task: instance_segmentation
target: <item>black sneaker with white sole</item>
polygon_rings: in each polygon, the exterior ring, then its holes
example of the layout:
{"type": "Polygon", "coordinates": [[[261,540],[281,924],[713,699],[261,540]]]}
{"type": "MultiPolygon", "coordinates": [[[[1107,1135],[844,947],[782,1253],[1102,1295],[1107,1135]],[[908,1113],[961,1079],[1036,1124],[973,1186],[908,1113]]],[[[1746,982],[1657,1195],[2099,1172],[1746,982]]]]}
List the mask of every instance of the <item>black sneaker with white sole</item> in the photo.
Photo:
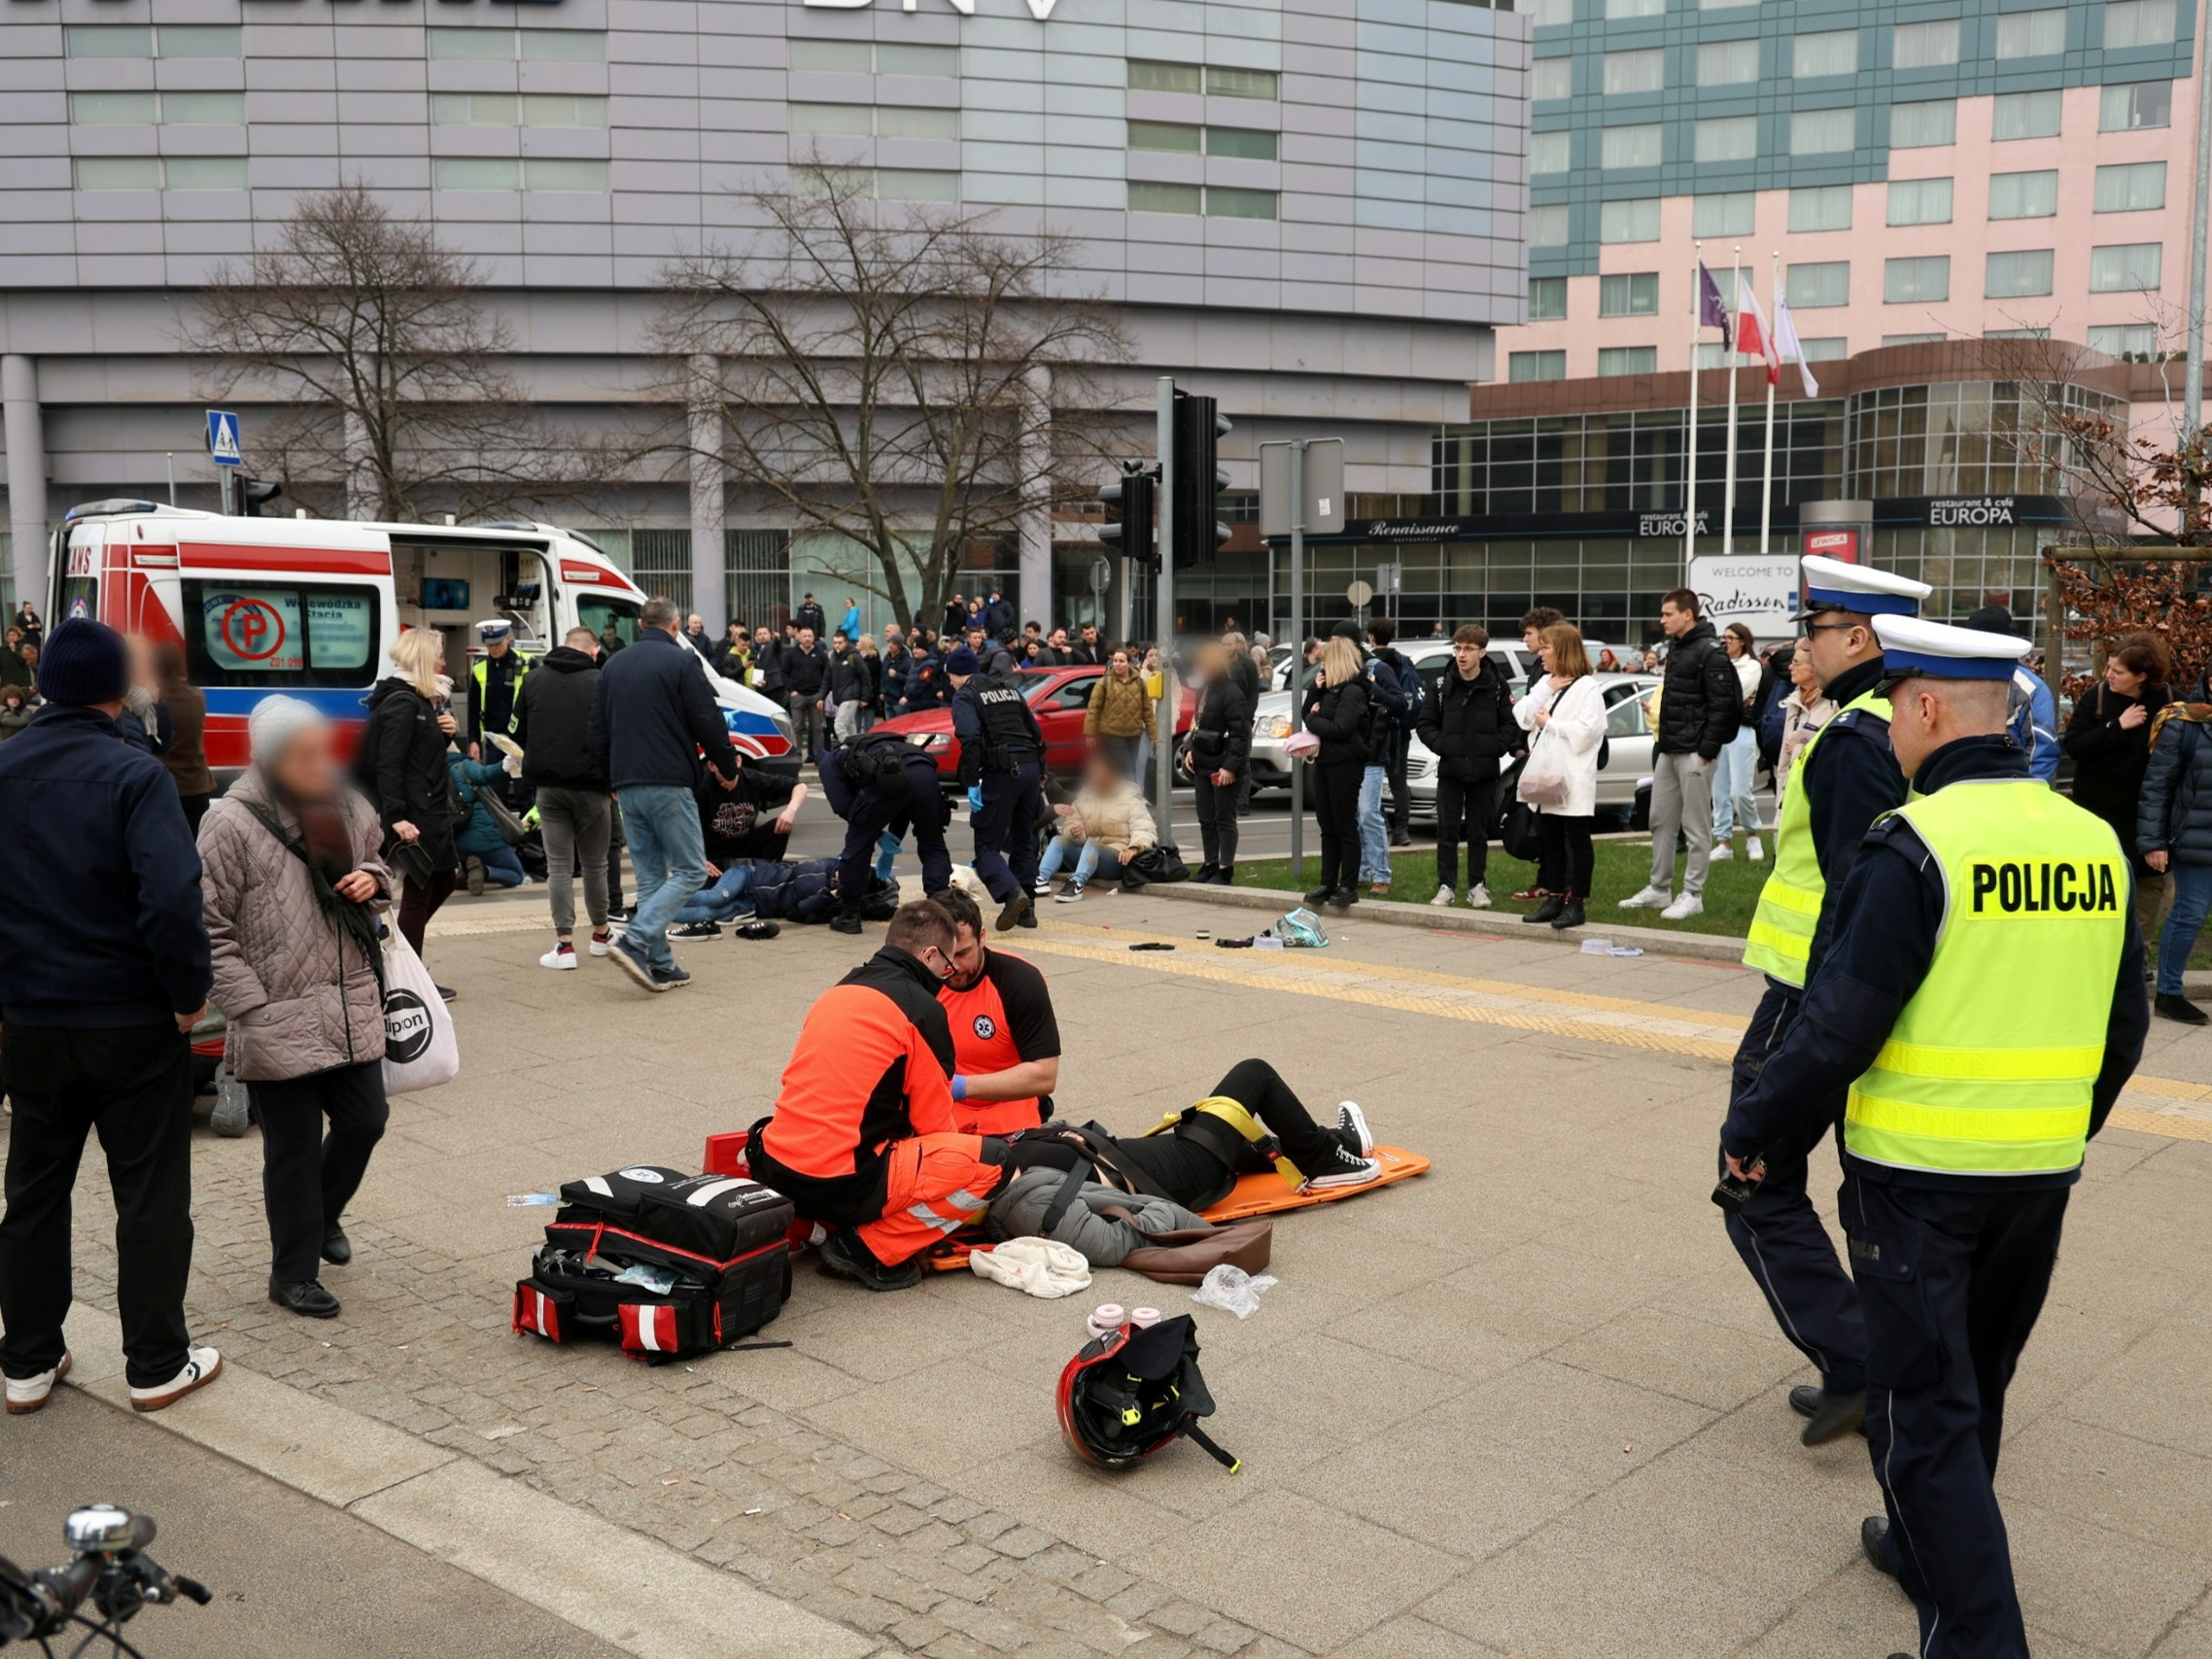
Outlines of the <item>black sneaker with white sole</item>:
{"type": "Polygon", "coordinates": [[[1355,1101],[1340,1102],[1336,1128],[1337,1136],[1355,1156],[1365,1158],[1371,1157],[1375,1144],[1370,1128],[1360,1106],[1355,1101]]]}
{"type": "Polygon", "coordinates": [[[712,920],[702,920],[675,925],[669,930],[667,937],[672,942],[701,941],[719,937],[722,931],[721,924],[712,920]]]}
{"type": "Polygon", "coordinates": [[[1379,1179],[1382,1171],[1378,1162],[1353,1154],[1340,1145],[1331,1146],[1321,1169],[1305,1172],[1306,1178],[1300,1190],[1309,1192],[1362,1186],[1379,1179]]]}
{"type": "Polygon", "coordinates": [[[915,1288],[921,1283],[924,1271],[916,1259],[890,1267],[880,1262],[854,1230],[847,1228],[833,1232],[818,1249],[822,1266],[831,1273],[855,1280],[871,1292],[887,1293],[915,1288]]]}

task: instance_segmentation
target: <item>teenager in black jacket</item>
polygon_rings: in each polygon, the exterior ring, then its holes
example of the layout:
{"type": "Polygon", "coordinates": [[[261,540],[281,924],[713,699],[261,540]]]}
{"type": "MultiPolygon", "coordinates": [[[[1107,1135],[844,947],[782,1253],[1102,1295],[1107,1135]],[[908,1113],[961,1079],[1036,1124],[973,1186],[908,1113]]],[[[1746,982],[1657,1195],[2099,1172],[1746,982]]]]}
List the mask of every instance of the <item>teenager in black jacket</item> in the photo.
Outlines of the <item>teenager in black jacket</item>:
{"type": "MultiPolygon", "coordinates": [[[[444,757],[458,727],[447,704],[442,639],[435,629],[417,628],[401,634],[389,652],[396,672],[373,688],[357,754],[356,772],[384,823],[386,863],[405,876],[397,921],[399,931],[420,957],[428,921],[451,894],[456,881],[455,794],[444,757]]],[[[455,993],[440,985],[441,995],[451,1001],[455,993]]]]}
{"type": "Polygon", "coordinates": [[[1205,884],[1232,885],[1239,837],[1236,806],[1247,772],[1253,711],[1252,700],[1231,671],[1227,648],[1216,640],[1199,645],[1192,663],[1201,683],[1187,747],[1205,863],[1194,880],[1205,884]]]}
{"type": "Polygon", "coordinates": [[[1309,904],[1330,903],[1341,907],[1356,902],[1359,856],[1359,796],[1367,764],[1368,692],[1360,645],[1338,634],[1331,638],[1304,704],[1303,725],[1321,742],[1315,759],[1315,810],[1321,837],[1321,884],[1304,896],[1309,904]]]}
{"type": "Polygon", "coordinates": [[[1481,909],[1490,903],[1486,885],[1487,833],[1497,814],[1499,781],[1504,757],[1512,752],[1520,736],[1507,684],[1487,652],[1488,635],[1479,625],[1466,624],[1455,632],[1453,643],[1454,668],[1439,677],[1434,694],[1427,701],[1417,730],[1424,744],[1436,756],[1437,867],[1439,886],[1432,904],[1446,907],[1457,899],[1459,843],[1464,838],[1469,846],[1469,904],[1481,909]]]}

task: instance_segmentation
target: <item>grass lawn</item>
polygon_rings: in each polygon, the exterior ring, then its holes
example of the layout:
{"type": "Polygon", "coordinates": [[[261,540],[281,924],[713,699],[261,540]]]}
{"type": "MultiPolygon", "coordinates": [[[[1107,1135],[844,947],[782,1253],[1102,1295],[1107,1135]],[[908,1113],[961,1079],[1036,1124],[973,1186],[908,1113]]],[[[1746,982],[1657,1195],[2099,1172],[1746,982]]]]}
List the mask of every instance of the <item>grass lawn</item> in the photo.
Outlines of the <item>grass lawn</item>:
{"type": "MultiPolygon", "coordinates": [[[[1595,847],[1595,893],[1588,902],[1591,925],[1632,925],[1743,937],[1746,933],[1759,891],[1772,863],[1751,863],[1744,858],[1740,842],[1736,858],[1710,866],[1702,914],[1682,921],[1664,921],[1656,910],[1621,911],[1616,902],[1642,888],[1649,874],[1649,840],[1640,836],[1628,841],[1599,841],[1595,847]]],[[[1433,846],[1418,845],[1391,852],[1393,881],[1388,898],[1425,904],[1438,887],[1433,846]]],[[[1508,896],[1535,881],[1535,866],[1512,858],[1492,847],[1485,875],[1496,914],[1516,915],[1535,909],[1534,903],[1515,904],[1508,896]]],[[[1237,885],[1293,888],[1291,862],[1287,859],[1238,861],[1237,885]]],[[[1306,862],[1307,885],[1318,881],[1318,854],[1310,850],[1306,862]]],[[[1685,858],[1677,861],[1676,891],[1685,858]]],[[[1468,879],[1463,847],[1461,880],[1468,879]]]]}
{"type": "MultiPolygon", "coordinates": [[[[1642,888],[1648,875],[1649,842],[1642,835],[1623,840],[1599,840],[1595,846],[1595,894],[1588,904],[1590,927],[1632,926],[1745,937],[1771,862],[1751,863],[1744,857],[1740,839],[1737,858],[1710,865],[1702,914],[1682,921],[1664,920],[1657,910],[1622,911],[1616,901],[1642,888]]],[[[1431,844],[1392,851],[1393,883],[1387,899],[1424,904],[1436,890],[1435,858],[1431,844]]],[[[1489,911],[1502,915],[1522,915],[1536,908],[1535,903],[1514,903],[1509,896],[1535,881],[1535,866],[1509,857],[1493,845],[1487,861],[1487,884],[1494,900],[1489,911]]],[[[1290,859],[1238,860],[1236,885],[1294,890],[1290,859]]],[[[2212,946],[2200,943],[2190,958],[2191,969],[2212,969],[2212,946]]],[[[1308,851],[1305,887],[1318,882],[1318,851],[1308,851]]],[[[1674,889],[1678,892],[1685,856],[1676,862],[1674,889]]],[[[1463,847],[1461,880],[1467,875],[1463,847]]],[[[1762,838],[1771,856],[1772,839],[1762,838]]]]}

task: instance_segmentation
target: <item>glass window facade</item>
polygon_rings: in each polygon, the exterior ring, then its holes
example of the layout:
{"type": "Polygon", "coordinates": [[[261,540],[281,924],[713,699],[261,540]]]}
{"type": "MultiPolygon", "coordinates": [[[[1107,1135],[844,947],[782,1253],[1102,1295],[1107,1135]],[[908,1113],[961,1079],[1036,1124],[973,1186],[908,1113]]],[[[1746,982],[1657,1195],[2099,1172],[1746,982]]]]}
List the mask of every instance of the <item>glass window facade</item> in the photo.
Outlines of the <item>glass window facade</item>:
{"type": "Polygon", "coordinates": [[[1850,186],[1820,186],[1794,188],[1789,194],[1788,227],[1791,232],[1811,232],[1848,229],[1851,227],[1853,192],[1850,186]]]}
{"type": "Polygon", "coordinates": [[[1939,147],[1950,146],[1955,142],[1955,98],[1897,103],[1890,110],[1890,144],[1893,149],[1939,147]]]}
{"type": "Polygon", "coordinates": [[[1989,220],[2012,220],[2056,217],[2057,204],[2058,172],[2052,169],[1991,174],[1989,182],[1989,220]]]}
{"type": "Polygon", "coordinates": [[[2040,250],[1997,252],[1986,256],[1985,295],[1990,298],[2010,298],[2048,295],[2053,292],[2054,268],[2054,250],[2040,250]]]}
{"type": "Polygon", "coordinates": [[[1756,218],[1756,193],[1748,191],[1701,194],[1693,200],[1693,236],[1713,237],[1747,235],[1754,233],[1756,218]]]}

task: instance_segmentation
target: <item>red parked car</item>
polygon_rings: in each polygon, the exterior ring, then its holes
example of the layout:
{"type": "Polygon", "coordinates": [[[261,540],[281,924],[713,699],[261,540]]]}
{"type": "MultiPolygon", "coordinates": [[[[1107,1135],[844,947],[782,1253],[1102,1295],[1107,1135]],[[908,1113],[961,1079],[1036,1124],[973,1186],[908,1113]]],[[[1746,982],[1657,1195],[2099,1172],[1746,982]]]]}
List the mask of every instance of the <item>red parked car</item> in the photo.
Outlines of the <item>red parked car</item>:
{"type": "MultiPolygon", "coordinates": [[[[1026,696],[1046,741],[1046,772],[1069,777],[1080,772],[1087,752],[1084,725],[1091,689],[1107,670],[1100,665],[1080,665],[1046,669],[1016,670],[1016,680],[1026,688],[1026,696]]],[[[933,755],[945,788],[957,788],[959,750],[950,708],[940,708],[878,722],[873,731],[905,737],[933,755]]],[[[1193,698],[1189,685],[1181,687],[1177,733],[1188,732],[1192,717],[1193,698]]]]}

